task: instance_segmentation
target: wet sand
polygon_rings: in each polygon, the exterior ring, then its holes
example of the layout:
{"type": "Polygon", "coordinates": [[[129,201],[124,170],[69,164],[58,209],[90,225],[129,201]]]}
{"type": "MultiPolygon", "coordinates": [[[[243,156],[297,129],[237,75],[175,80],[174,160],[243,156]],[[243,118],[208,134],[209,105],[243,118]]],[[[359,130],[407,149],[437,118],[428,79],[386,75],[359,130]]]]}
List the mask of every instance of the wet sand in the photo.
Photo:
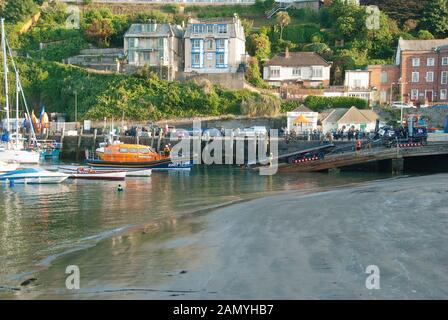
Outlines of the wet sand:
{"type": "Polygon", "coordinates": [[[448,202],[448,174],[430,176],[406,178],[370,183],[363,186],[308,195],[287,194],[251,201],[218,211],[209,217],[210,229],[198,240],[212,248],[213,261],[189,272],[172,283],[171,288],[183,289],[192,288],[203,292],[188,295],[188,298],[259,299],[360,299],[382,298],[387,299],[421,299],[448,298],[448,202]],[[369,290],[365,288],[366,272],[367,265],[377,265],[380,270],[380,290],[369,290]]]}
{"type": "Polygon", "coordinates": [[[51,277],[63,283],[64,273],[56,279],[54,275],[57,268],[77,261],[81,266],[81,291],[74,293],[60,289],[61,295],[35,291],[21,297],[52,298],[185,299],[421,299],[448,298],[448,173],[429,176],[391,179],[363,184],[355,187],[340,187],[330,191],[308,194],[289,192],[236,204],[216,210],[202,217],[204,225],[198,232],[188,233],[182,237],[144,241],[138,246],[115,245],[110,264],[104,263],[104,270],[93,270],[93,265],[98,266],[99,253],[108,243],[99,244],[93,249],[64,257],[44,274],[37,276],[44,283],[51,277]],[[380,290],[368,290],[365,285],[368,265],[377,265],[380,271],[380,290]],[[116,281],[113,272],[108,266],[122,263],[129,274],[128,280],[116,281]]]}

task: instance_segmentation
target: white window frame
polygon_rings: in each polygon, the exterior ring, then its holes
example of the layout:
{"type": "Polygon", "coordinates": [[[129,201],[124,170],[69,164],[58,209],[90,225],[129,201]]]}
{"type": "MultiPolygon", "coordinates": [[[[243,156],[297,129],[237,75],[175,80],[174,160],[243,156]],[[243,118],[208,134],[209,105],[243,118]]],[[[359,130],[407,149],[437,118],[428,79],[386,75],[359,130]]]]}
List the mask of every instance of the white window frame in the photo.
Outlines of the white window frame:
{"type": "Polygon", "coordinates": [[[412,72],[411,81],[413,83],[419,83],[419,72],[412,72]]]}
{"type": "Polygon", "coordinates": [[[447,100],[447,98],[448,90],[446,89],[441,89],[440,92],[440,100],[447,100]]]}
{"type": "Polygon", "coordinates": [[[218,33],[221,34],[226,34],[227,32],[227,25],[225,24],[222,24],[218,25],[218,33]]]}
{"type": "Polygon", "coordinates": [[[299,67],[294,67],[292,70],[292,75],[295,76],[299,76],[300,78],[301,74],[301,68],[299,67]]]}
{"type": "Polygon", "coordinates": [[[426,82],[432,82],[430,83],[434,82],[434,72],[432,71],[428,71],[430,72],[426,72],[426,82]]]}
{"type": "Polygon", "coordinates": [[[419,90],[417,89],[411,89],[411,100],[418,100],[419,98],[419,90]]]}
{"type": "Polygon", "coordinates": [[[387,71],[382,71],[380,77],[380,82],[383,83],[383,84],[388,82],[388,75],[387,71]]]}
{"type": "Polygon", "coordinates": [[[193,32],[194,34],[198,34],[202,33],[203,29],[203,25],[202,25],[197,24],[193,25],[193,32]]]}
{"type": "Polygon", "coordinates": [[[444,65],[448,65],[448,57],[442,57],[442,60],[441,65],[446,66],[444,65]]]}
{"type": "Polygon", "coordinates": [[[279,78],[280,76],[280,68],[276,67],[270,67],[269,70],[270,77],[275,78],[279,78]]]}
{"type": "Polygon", "coordinates": [[[139,39],[137,38],[129,38],[128,43],[128,47],[131,48],[138,48],[139,44],[139,39]]]}
{"type": "Polygon", "coordinates": [[[216,49],[225,49],[225,39],[221,38],[215,40],[216,45],[216,49]]]}
{"type": "Polygon", "coordinates": [[[129,63],[134,63],[136,59],[135,58],[135,51],[128,51],[128,59],[129,63]]]}
{"type": "Polygon", "coordinates": [[[191,58],[192,66],[196,67],[200,66],[201,59],[200,58],[200,53],[193,53],[191,56],[191,58]],[[195,57],[197,57],[197,62],[195,61],[195,57]]]}
{"type": "Polygon", "coordinates": [[[322,78],[323,76],[323,67],[312,67],[312,78],[322,78]]]}
{"type": "Polygon", "coordinates": [[[200,39],[192,39],[192,49],[200,49],[201,47],[201,43],[200,39]]]}
{"type": "Polygon", "coordinates": [[[441,84],[448,84],[448,71],[442,71],[441,74],[441,84]]]}
{"type": "Polygon", "coordinates": [[[427,66],[435,66],[435,58],[427,58],[427,66]]]}
{"type": "Polygon", "coordinates": [[[412,58],[412,66],[415,67],[419,67],[420,65],[420,58],[412,58]]]}

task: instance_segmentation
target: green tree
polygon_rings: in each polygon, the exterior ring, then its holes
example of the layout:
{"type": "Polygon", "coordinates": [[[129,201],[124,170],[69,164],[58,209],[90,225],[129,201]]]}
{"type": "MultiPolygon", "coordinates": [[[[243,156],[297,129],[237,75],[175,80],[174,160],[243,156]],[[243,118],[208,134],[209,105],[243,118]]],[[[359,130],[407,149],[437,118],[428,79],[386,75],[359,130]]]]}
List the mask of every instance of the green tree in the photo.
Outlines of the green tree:
{"type": "Polygon", "coordinates": [[[289,15],[286,11],[281,11],[276,14],[276,21],[280,28],[280,39],[283,39],[283,28],[290,24],[291,20],[290,16],[289,15]]]}
{"type": "Polygon", "coordinates": [[[25,20],[38,11],[38,7],[33,0],[10,0],[6,2],[3,14],[7,22],[19,22],[25,20]]]}
{"type": "Polygon", "coordinates": [[[436,35],[440,36],[444,36],[448,35],[448,7],[447,0],[433,0],[428,2],[425,8],[422,23],[426,30],[430,30],[436,35]]]}
{"type": "Polygon", "coordinates": [[[250,54],[255,57],[259,60],[265,60],[269,58],[271,53],[271,44],[269,38],[266,34],[262,34],[257,33],[250,35],[248,45],[250,54]]]}
{"type": "Polygon", "coordinates": [[[104,47],[108,47],[110,43],[110,37],[114,34],[114,30],[112,22],[110,19],[102,19],[100,20],[94,20],[85,30],[85,34],[87,38],[95,42],[99,46],[104,47]]]}
{"type": "Polygon", "coordinates": [[[259,62],[257,58],[255,57],[254,57],[250,59],[247,70],[245,76],[247,81],[253,85],[257,87],[263,88],[267,86],[266,85],[262,78],[259,66],[259,62]]]}
{"type": "Polygon", "coordinates": [[[434,37],[431,32],[430,32],[427,30],[419,30],[418,35],[418,39],[425,40],[429,40],[434,39],[434,37]]]}

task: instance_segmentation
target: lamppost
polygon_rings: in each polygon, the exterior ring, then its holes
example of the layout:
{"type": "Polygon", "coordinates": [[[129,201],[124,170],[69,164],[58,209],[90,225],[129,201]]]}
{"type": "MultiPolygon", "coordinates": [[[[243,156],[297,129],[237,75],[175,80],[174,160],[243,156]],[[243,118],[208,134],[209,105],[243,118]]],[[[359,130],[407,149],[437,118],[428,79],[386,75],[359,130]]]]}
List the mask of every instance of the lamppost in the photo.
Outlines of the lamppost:
{"type": "Polygon", "coordinates": [[[393,87],[395,84],[395,82],[393,82],[391,83],[390,92],[390,104],[392,107],[393,99],[393,87]]]}
{"type": "MultiPolygon", "coordinates": [[[[409,84],[407,82],[403,82],[401,76],[398,80],[398,83],[400,91],[400,102],[403,104],[403,88],[405,84],[409,84]]],[[[402,104],[401,106],[400,121],[400,125],[404,124],[403,123],[403,106],[402,104]]]]}
{"type": "Polygon", "coordinates": [[[76,89],[74,90],[75,100],[75,121],[77,127],[77,117],[78,101],[78,94],[76,89]]]}

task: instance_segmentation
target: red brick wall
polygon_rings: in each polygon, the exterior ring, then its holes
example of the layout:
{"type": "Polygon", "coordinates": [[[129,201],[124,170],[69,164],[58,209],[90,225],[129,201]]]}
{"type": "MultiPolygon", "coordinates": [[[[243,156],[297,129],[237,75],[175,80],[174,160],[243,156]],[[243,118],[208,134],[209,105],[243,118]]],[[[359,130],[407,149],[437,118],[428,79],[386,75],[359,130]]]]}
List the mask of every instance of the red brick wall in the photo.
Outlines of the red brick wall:
{"type": "MultiPolygon", "coordinates": [[[[370,86],[377,89],[372,99],[376,102],[389,103],[391,96],[391,87],[396,89],[397,91],[398,87],[397,85],[399,77],[399,67],[395,65],[371,65],[367,67],[370,72],[370,86]],[[383,72],[387,72],[387,82],[383,83],[381,80],[381,76],[383,72]],[[381,99],[381,92],[385,92],[386,100],[381,99]],[[391,86],[392,82],[396,85],[391,86]]],[[[391,100],[395,101],[397,97],[393,95],[391,100]]]]}
{"type": "Polygon", "coordinates": [[[442,57],[448,57],[448,50],[446,49],[438,52],[413,52],[411,51],[403,52],[401,56],[401,75],[404,83],[403,86],[403,96],[405,101],[411,101],[411,92],[413,89],[418,90],[419,95],[418,99],[412,100],[416,103],[417,102],[421,103],[436,102],[440,100],[440,89],[448,89],[448,84],[442,85],[441,82],[441,71],[448,71],[448,66],[442,66],[442,57]],[[418,83],[412,82],[412,72],[419,72],[419,79],[418,83]],[[420,58],[420,66],[415,68],[412,64],[412,58],[420,58]],[[434,74],[432,82],[428,82],[426,78],[427,72],[433,72],[434,74]],[[434,58],[435,62],[434,66],[427,66],[427,58],[434,58]],[[432,91],[432,102],[431,99],[431,93],[432,91]]]}

